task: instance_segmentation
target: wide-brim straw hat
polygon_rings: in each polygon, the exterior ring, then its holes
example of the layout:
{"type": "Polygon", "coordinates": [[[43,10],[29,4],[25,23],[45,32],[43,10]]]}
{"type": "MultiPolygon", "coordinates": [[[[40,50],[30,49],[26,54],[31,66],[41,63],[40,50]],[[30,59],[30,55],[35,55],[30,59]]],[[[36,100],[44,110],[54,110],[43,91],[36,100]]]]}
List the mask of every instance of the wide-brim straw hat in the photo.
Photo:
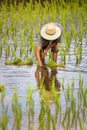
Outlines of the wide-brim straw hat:
{"type": "Polygon", "coordinates": [[[56,23],[47,23],[49,24],[45,24],[41,29],[41,32],[40,33],[43,38],[47,40],[53,40],[58,39],[61,35],[61,28],[59,26],[58,27],[56,23]]]}

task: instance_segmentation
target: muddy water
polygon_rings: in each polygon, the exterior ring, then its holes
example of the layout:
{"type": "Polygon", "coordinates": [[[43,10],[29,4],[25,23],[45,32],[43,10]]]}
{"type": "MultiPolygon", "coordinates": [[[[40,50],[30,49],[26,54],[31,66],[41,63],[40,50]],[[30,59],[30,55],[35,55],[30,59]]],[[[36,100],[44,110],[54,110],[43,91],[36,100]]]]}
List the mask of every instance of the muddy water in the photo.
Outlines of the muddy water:
{"type": "MultiPolygon", "coordinates": [[[[13,95],[14,89],[15,85],[16,86],[19,98],[20,104],[21,102],[23,112],[25,113],[23,117],[24,121],[23,119],[22,125],[22,129],[26,128],[27,130],[27,120],[26,115],[27,117],[26,110],[26,97],[28,86],[30,85],[34,90],[33,98],[35,102],[35,115],[34,124],[35,130],[37,129],[38,123],[38,117],[40,110],[40,92],[37,84],[38,84],[37,80],[35,76],[36,71],[37,69],[37,65],[35,64],[32,65],[34,66],[7,66],[3,63],[5,63],[5,58],[3,54],[1,58],[0,56],[0,84],[4,84],[6,89],[5,104],[9,106],[9,114],[12,115],[11,108],[11,100],[13,95]]],[[[64,94],[63,90],[62,89],[62,78],[64,77],[65,80],[64,85],[64,90],[66,90],[67,86],[68,83],[72,84],[72,78],[73,76],[75,81],[74,88],[77,91],[79,87],[79,74],[81,74],[84,81],[84,87],[86,83],[87,85],[87,48],[86,41],[87,40],[83,39],[82,48],[82,59],[81,63],[77,66],[76,67],[76,63],[74,50],[74,46],[73,42],[72,42],[69,54],[67,56],[66,67],[64,68],[57,68],[56,71],[55,75],[57,80],[57,82],[59,86],[59,90],[61,94],[61,104],[63,109],[65,109],[64,94]]],[[[52,70],[49,67],[48,70],[48,76],[51,75],[52,70]]],[[[59,55],[58,62],[62,61],[59,55]]],[[[54,111],[54,105],[52,105],[52,111],[54,111]]],[[[13,129],[11,128],[13,127],[9,125],[9,130],[13,129]]],[[[13,121],[12,119],[9,123],[9,124],[13,123],[13,121]]],[[[77,98],[77,96],[75,93],[75,97],[77,98]]],[[[60,129],[62,129],[61,127],[60,129]]],[[[51,81],[51,78],[50,79],[51,81]]]]}

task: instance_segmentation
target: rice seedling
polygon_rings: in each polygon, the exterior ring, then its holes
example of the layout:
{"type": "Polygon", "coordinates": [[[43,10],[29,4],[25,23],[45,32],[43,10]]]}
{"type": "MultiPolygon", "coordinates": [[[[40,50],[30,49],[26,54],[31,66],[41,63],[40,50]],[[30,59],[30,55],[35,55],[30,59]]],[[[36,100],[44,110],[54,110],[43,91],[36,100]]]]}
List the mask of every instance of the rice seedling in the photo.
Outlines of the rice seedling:
{"type": "Polygon", "coordinates": [[[22,110],[21,105],[18,101],[18,95],[16,90],[15,88],[14,93],[12,99],[12,110],[14,118],[14,123],[15,127],[17,130],[21,130],[21,126],[22,116],[22,110]]]}
{"type": "Polygon", "coordinates": [[[7,59],[10,55],[10,45],[7,45],[6,49],[5,47],[5,58],[7,59]]]}
{"type": "Polygon", "coordinates": [[[27,102],[30,102],[28,101],[33,100],[32,95],[34,91],[33,90],[30,86],[31,85],[28,85],[27,98],[27,102]]]}
{"type": "Polygon", "coordinates": [[[48,102],[48,97],[47,96],[45,96],[44,78],[41,79],[41,81],[40,81],[40,91],[41,91],[41,95],[40,96],[41,96],[41,102],[40,101],[41,109],[39,114],[39,124],[38,124],[38,130],[42,129],[43,130],[45,128],[45,114],[46,114],[45,101],[48,102]],[[46,97],[46,98],[45,97],[46,97]],[[46,100],[45,100],[46,99],[46,100]]]}
{"type": "Polygon", "coordinates": [[[87,89],[86,87],[83,93],[83,108],[87,107],[87,97],[86,99],[87,95],[87,89]]]}
{"type": "Polygon", "coordinates": [[[7,107],[4,106],[2,110],[2,114],[0,118],[0,126],[2,130],[7,130],[8,126],[9,118],[10,118],[8,114],[8,107],[6,106],[7,107]]]}
{"type": "Polygon", "coordinates": [[[83,123],[79,115],[79,120],[80,130],[84,130],[83,125],[83,123]]]}
{"type": "Polygon", "coordinates": [[[16,58],[17,56],[17,54],[14,48],[10,51],[12,51],[12,58],[16,58]]]}
{"type": "Polygon", "coordinates": [[[32,97],[33,93],[33,90],[29,85],[27,93],[27,97],[26,101],[27,99],[27,103],[28,115],[28,130],[33,129],[34,115],[34,101],[32,97]],[[31,124],[32,124],[32,125],[31,126],[31,124]]]}
{"type": "Polygon", "coordinates": [[[67,56],[66,48],[61,48],[60,53],[61,59],[64,63],[65,65],[66,63],[66,54],[67,56]]]}
{"type": "Polygon", "coordinates": [[[0,85],[0,102],[3,103],[5,96],[5,86],[4,85],[0,85]]]}
{"type": "Polygon", "coordinates": [[[81,45],[77,45],[76,50],[76,65],[80,64],[80,63],[82,59],[82,46],[81,45]]]}
{"type": "Polygon", "coordinates": [[[41,101],[41,108],[39,116],[39,123],[38,130],[39,130],[43,129],[42,130],[44,129],[45,119],[45,108],[44,103],[45,102],[41,101]]]}
{"type": "Polygon", "coordinates": [[[82,76],[80,74],[79,79],[79,84],[78,97],[78,103],[79,107],[84,108],[85,103],[84,105],[84,98],[86,102],[85,95],[83,94],[86,94],[86,88],[84,92],[84,82],[82,76]]]}
{"type": "Polygon", "coordinates": [[[33,28],[30,32],[29,37],[29,41],[30,45],[29,43],[30,47],[29,45],[30,51],[31,52],[35,52],[36,47],[35,44],[34,40],[33,39],[33,28]]]}
{"type": "Polygon", "coordinates": [[[64,76],[62,79],[62,90],[64,90],[64,86],[65,78],[64,76]]]}
{"type": "Polygon", "coordinates": [[[5,34],[2,39],[2,43],[3,49],[7,44],[8,38],[6,34],[5,34]]]}
{"type": "Polygon", "coordinates": [[[49,130],[50,130],[51,117],[51,111],[49,105],[50,104],[46,104],[46,113],[47,117],[46,122],[46,129],[49,130]]]}
{"type": "Polygon", "coordinates": [[[53,94],[53,99],[55,103],[55,112],[56,116],[55,114],[56,117],[54,121],[52,116],[52,120],[54,123],[53,124],[53,128],[56,128],[54,127],[57,122],[57,116],[58,114],[61,110],[60,100],[61,96],[59,91],[55,89],[57,88],[54,86],[56,86],[55,83],[55,77],[52,77],[51,90],[52,96],[53,94]]]}
{"type": "Polygon", "coordinates": [[[72,114],[72,121],[71,125],[75,124],[77,121],[77,112],[76,103],[74,95],[74,93],[73,92],[75,91],[73,91],[71,95],[71,109],[70,107],[72,114]]]}
{"type": "Polygon", "coordinates": [[[82,14],[80,16],[82,15],[82,16],[83,17],[79,17],[78,18],[78,28],[79,26],[78,33],[79,31],[78,36],[79,40],[82,44],[83,33],[84,35],[85,29],[84,24],[82,20],[82,18],[83,18],[84,20],[85,16],[83,16],[83,14],[80,12],[82,14]]]}
{"type": "Polygon", "coordinates": [[[71,34],[70,33],[66,33],[65,36],[66,36],[65,40],[66,38],[65,48],[66,46],[66,52],[68,53],[70,48],[71,42],[71,34]]]}
{"type": "Polygon", "coordinates": [[[14,49],[16,52],[18,45],[16,37],[13,37],[14,44],[13,47],[14,45],[14,49]]]}
{"type": "Polygon", "coordinates": [[[56,116],[51,115],[51,121],[53,129],[56,130],[56,127],[57,121],[55,117],[56,116]]]}

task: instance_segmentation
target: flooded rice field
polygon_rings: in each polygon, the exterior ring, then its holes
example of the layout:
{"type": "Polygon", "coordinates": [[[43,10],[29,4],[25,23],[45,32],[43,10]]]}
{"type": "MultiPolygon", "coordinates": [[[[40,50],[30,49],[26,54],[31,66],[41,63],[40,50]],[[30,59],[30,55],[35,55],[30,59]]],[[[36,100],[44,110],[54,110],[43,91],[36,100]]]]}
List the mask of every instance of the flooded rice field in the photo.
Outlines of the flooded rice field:
{"type": "MultiPolygon", "coordinates": [[[[55,3],[48,3],[44,4],[44,7],[39,3],[36,2],[33,8],[32,1],[26,5],[25,9],[21,3],[16,7],[10,4],[9,10],[6,4],[2,4],[0,8],[1,12],[0,13],[0,47],[0,130],[61,130],[87,130],[87,116],[86,118],[87,112],[87,7],[86,3],[81,6],[77,3],[67,5],[63,3],[63,5],[59,6],[55,3]],[[36,44],[38,43],[38,37],[40,30],[41,26],[46,23],[51,21],[57,22],[61,23],[63,31],[61,44],[57,47],[59,48],[57,63],[65,65],[65,67],[59,66],[61,67],[54,67],[52,68],[47,66],[42,69],[38,67],[35,55],[36,44]],[[5,64],[9,61],[19,58],[24,61],[29,60],[30,57],[33,62],[32,65],[5,64]],[[49,6],[52,6],[53,11],[52,13],[49,6]],[[70,9],[72,5],[72,10],[70,9]]],[[[50,55],[50,51],[46,57],[46,64],[48,63],[50,55]]]]}
{"type": "MultiPolygon", "coordinates": [[[[13,117],[11,107],[12,98],[14,93],[14,88],[16,87],[18,95],[19,101],[21,104],[22,109],[23,113],[21,129],[30,129],[28,128],[27,115],[27,107],[26,96],[28,89],[29,85],[34,91],[33,93],[34,107],[34,115],[33,119],[30,123],[30,127],[36,129],[34,130],[38,129],[39,119],[41,108],[41,103],[40,105],[41,100],[40,93],[41,93],[39,88],[38,85],[37,78],[36,80],[35,74],[37,70],[37,64],[33,64],[32,66],[26,66],[5,65],[5,58],[3,54],[0,58],[0,84],[2,84],[4,85],[6,90],[5,95],[4,104],[9,107],[8,111],[10,118],[8,125],[8,129],[11,130],[13,129],[14,125],[12,117],[13,117]]],[[[61,112],[57,114],[55,114],[55,104],[51,99],[50,104],[51,110],[54,118],[59,118],[56,120],[58,120],[56,124],[56,129],[60,129],[61,130],[65,128],[60,124],[64,117],[63,117],[66,110],[66,104],[65,95],[67,90],[68,84],[70,84],[70,88],[72,92],[74,88],[74,96],[74,97],[77,103],[78,98],[79,84],[80,76],[82,77],[83,83],[83,88],[87,87],[87,44],[85,40],[85,38],[82,43],[82,60],[80,64],[78,65],[76,65],[75,57],[73,47],[74,49],[74,45],[73,42],[72,42],[70,50],[69,55],[67,55],[66,65],[65,68],[58,67],[56,68],[56,72],[54,75],[56,78],[58,85],[58,91],[60,94],[60,100],[61,108],[61,112]],[[74,85],[72,89],[72,81],[74,78],[74,85]],[[64,78],[64,82],[63,84],[63,80],[64,78]]],[[[84,112],[81,113],[81,119],[84,120],[83,127],[85,130],[87,127],[87,119],[84,119],[84,113],[87,114],[85,109],[84,112]]],[[[79,123],[76,124],[70,128],[74,130],[76,129],[80,130],[79,125],[79,123]]],[[[47,68],[49,74],[46,76],[50,76],[51,74],[52,69],[51,68],[47,68]]],[[[60,54],[57,62],[60,62],[60,54]]],[[[2,112],[2,108],[4,107],[0,107],[0,113],[2,112]]],[[[49,82],[48,77],[45,81],[45,82],[49,82]]],[[[45,129],[45,124],[44,122],[43,130],[45,129]]],[[[44,120],[47,121],[46,117],[45,116],[44,120]]],[[[49,80],[52,81],[52,78],[49,80]]],[[[53,127],[51,126],[49,127],[51,127],[50,129],[53,127]]],[[[49,90],[49,92],[48,95],[50,92],[49,90]]],[[[87,100],[87,95],[86,98],[87,100]]],[[[78,107],[77,109],[79,109],[78,107]]]]}

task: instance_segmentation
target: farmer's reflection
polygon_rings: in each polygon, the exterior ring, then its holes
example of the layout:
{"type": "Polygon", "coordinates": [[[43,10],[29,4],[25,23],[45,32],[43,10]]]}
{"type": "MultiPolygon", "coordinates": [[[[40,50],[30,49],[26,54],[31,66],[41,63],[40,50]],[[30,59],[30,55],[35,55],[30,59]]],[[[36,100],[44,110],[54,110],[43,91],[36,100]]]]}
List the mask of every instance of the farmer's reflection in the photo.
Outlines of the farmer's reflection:
{"type": "Polygon", "coordinates": [[[44,81],[43,79],[44,82],[43,83],[46,90],[49,91],[51,90],[52,83],[53,77],[54,79],[55,87],[58,92],[60,89],[60,85],[59,81],[58,81],[56,76],[57,72],[57,69],[55,68],[51,69],[50,73],[47,67],[37,67],[35,74],[36,80],[39,87],[40,85],[41,80],[43,77],[44,81]]]}

